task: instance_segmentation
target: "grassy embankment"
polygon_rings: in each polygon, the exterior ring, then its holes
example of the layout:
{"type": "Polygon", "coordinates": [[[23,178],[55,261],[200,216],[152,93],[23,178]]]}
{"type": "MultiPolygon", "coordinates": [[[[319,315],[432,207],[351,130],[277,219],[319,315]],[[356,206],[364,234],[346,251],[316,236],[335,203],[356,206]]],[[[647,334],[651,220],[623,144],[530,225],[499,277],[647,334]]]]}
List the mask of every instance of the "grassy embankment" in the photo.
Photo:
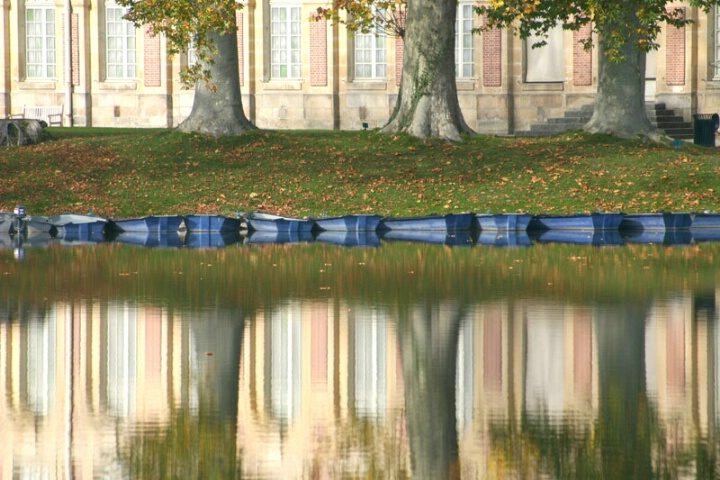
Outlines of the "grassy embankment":
{"type": "Polygon", "coordinates": [[[264,211],[298,217],[355,213],[372,213],[403,216],[470,211],[557,213],[589,212],[598,210],[631,212],[720,210],[720,155],[716,149],[686,144],[681,148],[574,132],[548,138],[501,138],[477,135],[453,146],[436,140],[427,142],[401,135],[382,135],[371,131],[349,132],[325,131],[257,131],[241,137],[217,139],[162,130],[52,128],[53,141],[36,146],[0,149],[0,212],[22,203],[30,214],[88,213],[114,218],[162,214],[215,213],[233,215],[238,211],[264,211]]]}

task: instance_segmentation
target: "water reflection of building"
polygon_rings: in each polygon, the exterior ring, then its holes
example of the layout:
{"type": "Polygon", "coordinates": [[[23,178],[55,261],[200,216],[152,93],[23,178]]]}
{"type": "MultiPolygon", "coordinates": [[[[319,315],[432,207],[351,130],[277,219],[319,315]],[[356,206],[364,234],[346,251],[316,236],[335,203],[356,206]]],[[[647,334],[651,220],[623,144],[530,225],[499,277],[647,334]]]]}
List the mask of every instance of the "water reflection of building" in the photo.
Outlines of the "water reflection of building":
{"type": "MultiPolygon", "coordinates": [[[[167,422],[174,406],[196,409],[208,390],[224,398],[214,400],[228,417],[237,416],[237,445],[246,477],[335,477],[379,468],[388,475],[409,469],[409,445],[405,424],[403,371],[397,336],[397,313],[393,307],[375,307],[335,299],[291,300],[243,318],[239,311],[180,312],[126,302],[57,304],[45,311],[26,311],[18,321],[0,324],[0,430],[4,447],[0,449],[0,477],[95,478],[122,470],[118,454],[135,430],[167,422]]],[[[463,478],[485,478],[509,473],[514,465],[494,440],[498,425],[517,430],[522,422],[534,419],[592,429],[598,423],[600,398],[598,328],[615,311],[602,306],[570,305],[527,299],[466,306],[462,315],[456,378],[457,425],[463,478]]],[[[718,420],[718,318],[716,293],[699,295],[687,293],[656,301],[643,310],[645,384],[669,444],[681,445],[698,435],[704,438],[716,435],[718,420]]],[[[443,322],[452,316],[451,308],[434,308],[431,321],[443,322]]]]}
{"type": "Polygon", "coordinates": [[[395,455],[380,462],[406,464],[407,443],[399,440],[404,436],[402,383],[393,318],[378,309],[332,301],[289,302],[270,310],[258,312],[248,324],[244,341],[240,391],[238,446],[243,455],[243,466],[247,474],[275,478],[292,478],[315,475],[366,472],[369,456],[395,455]],[[385,451],[385,442],[392,442],[399,447],[395,452],[385,451]],[[367,443],[369,429],[375,441],[367,443]]]}
{"type": "Polygon", "coordinates": [[[94,478],[110,474],[119,468],[117,456],[125,436],[136,425],[166,422],[172,404],[181,401],[188,376],[187,334],[181,322],[170,318],[165,310],[138,306],[130,303],[89,304],[79,302],[75,304],[57,304],[45,312],[34,312],[17,322],[0,324],[0,425],[4,447],[0,449],[0,478],[94,478]]]}

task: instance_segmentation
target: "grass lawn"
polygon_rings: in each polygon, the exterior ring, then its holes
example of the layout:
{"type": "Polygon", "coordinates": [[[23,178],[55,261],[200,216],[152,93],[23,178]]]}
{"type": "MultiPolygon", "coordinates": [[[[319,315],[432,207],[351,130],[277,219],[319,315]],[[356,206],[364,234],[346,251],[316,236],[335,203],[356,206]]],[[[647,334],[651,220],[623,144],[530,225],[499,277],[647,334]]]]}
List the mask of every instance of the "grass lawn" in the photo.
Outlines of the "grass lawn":
{"type": "Polygon", "coordinates": [[[720,210],[720,150],[686,144],[677,149],[668,144],[645,143],[577,132],[544,138],[502,138],[487,136],[467,137],[461,144],[447,144],[439,140],[425,141],[402,135],[386,135],[371,131],[255,131],[240,137],[213,138],[158,129],[49,128],[55,140],[35,146],[0,149],[0,211],[11,211],[15,205],[24,205],[30,215],[50,215],[58,213],[89,213],[112,218],[167,214],[214,213],[233,215],[239,211],[263,211],[297,217],[357,213],[406,216],[456,212],[498,212],[563,213],[603,211],[639,212],[720,210]]]}

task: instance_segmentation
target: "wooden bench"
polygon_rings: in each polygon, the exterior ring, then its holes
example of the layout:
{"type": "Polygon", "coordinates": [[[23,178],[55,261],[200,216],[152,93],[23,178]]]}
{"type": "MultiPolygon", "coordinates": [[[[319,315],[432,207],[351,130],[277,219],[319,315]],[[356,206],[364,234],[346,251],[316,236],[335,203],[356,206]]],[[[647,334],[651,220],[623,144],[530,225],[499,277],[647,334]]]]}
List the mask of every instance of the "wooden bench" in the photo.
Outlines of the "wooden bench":
{"type": "Polygon", "coordinates": [[[21,114],[11,114],[9,118],[21,118],[41,120],[46,122],[48,126],[62,126],[63,120],[63,113],[64,107],[63,105],[53,106],[32,106],[24,105],[23,110],[21,114]]]}

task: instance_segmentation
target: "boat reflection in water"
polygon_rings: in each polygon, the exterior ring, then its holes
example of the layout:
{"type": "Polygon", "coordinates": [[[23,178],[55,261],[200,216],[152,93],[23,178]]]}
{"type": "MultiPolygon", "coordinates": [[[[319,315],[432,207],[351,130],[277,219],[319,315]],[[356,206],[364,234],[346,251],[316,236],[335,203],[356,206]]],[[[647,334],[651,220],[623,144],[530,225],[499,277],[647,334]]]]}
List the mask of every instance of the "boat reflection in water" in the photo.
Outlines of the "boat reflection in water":
{"type": "MultiPolygon", "coordinates": [[[[4,435],[0,461],[1,478],[27,475],[43,478],[152,478],[159,471],[169,478],[555,478],[566,476],[588,478],[637,478],[672,477],[679,467],[693,475],[718,466],[720,326],[715,281],[693,283],[679,273],[642,266],[618,277],[592,255],[622,255],[622,249],[599,249],[577,245],[513,249],[450,249],[440,245],[395,245],[386,257],[380,249],[349,249],[341,254],[333,244],[211,250],[131,250],[126,270],[139,273],[105,285],[88,264],[76,278],[66,270],[70,286],[44,271],[34,293],[21,269],[50,265],[42,251],[30,252],[24,263],[0,262],[0,278],[16,279],[20,285],[0,293],[0,429],[4,435]],[[572,272],[585,272],[586,283],[553,274],[568,263],[572,272]],[[144,278],[162,278],[150,292],[144,278]]],[[[661,246],[640,245],[630,253],[645,258],[672,254],[661,246]]],[[[718,279],[713,266],[691,264],[698,278],[718,279]]],[[[698,263],[719,252],[715,247],[699,254],[698,263]]],[[[690,249],[679,249],[678,258],[687,258],[690,249]]]]}

